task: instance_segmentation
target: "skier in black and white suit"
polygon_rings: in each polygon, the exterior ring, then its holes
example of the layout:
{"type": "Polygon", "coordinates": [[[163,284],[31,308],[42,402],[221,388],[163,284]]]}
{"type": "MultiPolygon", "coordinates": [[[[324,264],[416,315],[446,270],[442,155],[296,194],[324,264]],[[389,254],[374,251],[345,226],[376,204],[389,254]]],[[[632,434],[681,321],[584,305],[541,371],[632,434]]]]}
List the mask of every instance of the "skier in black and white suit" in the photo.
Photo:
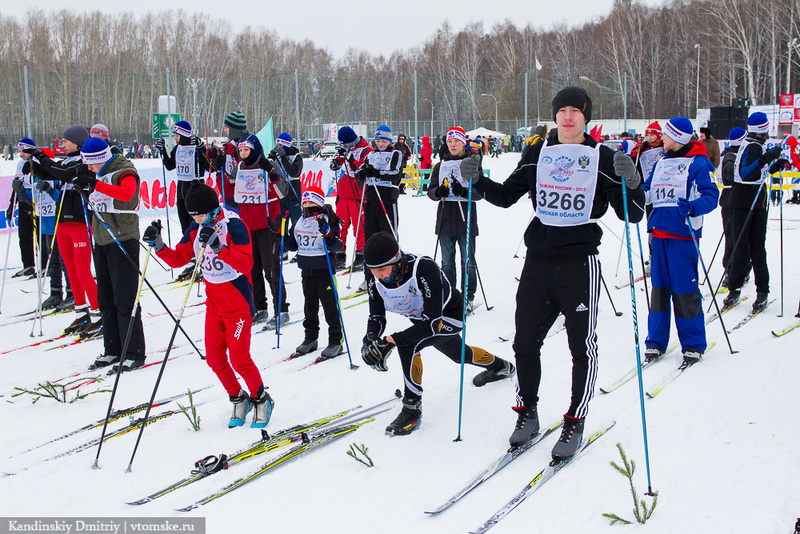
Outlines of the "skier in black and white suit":
{"type": "MultiPolygon", "coordinates": [[[[389,435],[407,435],[419,426],[421,419],[422,375],[423,366],[420,352],[423,348],[433,346],[457,364],[461,362],[462,298],[460,292],[451,286],[441,269],[432,259],[403,252],[390,232],[379,232],[367,241],[364,250],[369,299],[370,312],[362,348],[362,357],[367,364],[379,371],[388,371],[386,361],[393,348],[397,347],[404,376],[405,388],[402,411],[386,430],[389,435]],[[387,310],[408,317],[412,322],[410,328],[384,336],[387,310]]],[[[472,380],[478,388],[490,382],[513,376],[515,366],[480,348],[467,345],[465,349],[465,363],[486,369],[472,380]]]]}
{"type": "MultiPolygon", "coordinates": [[[[620,220],[624,218],[622,179],[615,170],[613,152],[583,132],[591,117],[592,103],[587,93],[579,87],[565,87],[553,98],[553,116],[558,128],[556,134],[526,149],[516,169],[501,185],[478,173],[473,178],[475,188],[490,203],[507,208],[530,193],[536,214],[525,233],[525,242],[528,250],[517,293],[516,330],[514,345],[517,368],[517,402],[518,422],[510,440],[512,446],[526,442],[539,428],[537,408],[541,371],[541,348],[548,331],[560,313],[564,315],[570,350],[573,359],[571,404],[564,417],[564,430],[553,451],[554,459],[572,457],[581,440],[589,403],[594,394],[598,357],[596,327],[601,272],[598,254],[602,231],[596,221],[605,214],[610,203],[620,220]]],[[[638,174],[634,173],[628,182],[627,207],[630,222],[640,222],[644,213],[644,194],[638,174]]]]}

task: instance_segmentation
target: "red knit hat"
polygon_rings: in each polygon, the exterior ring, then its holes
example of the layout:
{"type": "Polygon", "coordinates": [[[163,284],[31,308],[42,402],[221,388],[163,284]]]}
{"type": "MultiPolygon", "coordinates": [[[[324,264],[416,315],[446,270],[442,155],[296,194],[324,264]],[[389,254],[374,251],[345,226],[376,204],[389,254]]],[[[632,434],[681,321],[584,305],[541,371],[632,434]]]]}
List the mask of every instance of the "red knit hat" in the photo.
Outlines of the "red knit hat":
{"type": "Polygon", "coordinates": [[[325,203],[325,197],[323,191],[318,187],[314,186],[310,186],[303,191],[302,196],[301,202],[311,202],[315,204],[320,207],[324,207],[325,203]]]}
{"type": "Polygon", "coordinates": [[[464,129],[461,127],[452,127],[447,131],[446,138],[448,140],[454,138],[460,141],[466,145],[467,143],[467,136],[464,129]]]}
{"type": "Polygon", "coordinates": [[[653,121],[645,130],[645,135],[649,134],[653,134],[660,138],[662,134],[661,126],[658,121],[653,121]]]}

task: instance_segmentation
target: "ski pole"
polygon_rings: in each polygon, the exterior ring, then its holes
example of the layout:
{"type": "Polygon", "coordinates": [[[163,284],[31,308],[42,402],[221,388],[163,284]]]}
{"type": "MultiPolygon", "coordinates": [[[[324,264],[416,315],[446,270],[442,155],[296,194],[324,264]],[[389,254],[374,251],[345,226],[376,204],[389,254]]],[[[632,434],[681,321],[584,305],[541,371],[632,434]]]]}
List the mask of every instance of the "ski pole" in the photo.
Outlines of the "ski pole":
{"type": "MultiPolygon", "coordinates": [[[[169,316],[176,324],[189,343],[198,354],[202,360],[206,358],[188,334],[179,323],[176,318],[149,281],[143,275],[142,279],[147,286],[169,316]]],[[[95,211],[94,215],[100,222],[118,247],[129,262],[134,268],[138,274],[142,274],[137,261],[133,259],[113,231],[109,226],[100,212],[95,211]]],[[[83,195],[85,194],[79,189],[76,189],[83,195]]],[[[191,288],[192,284],[188,286],[191,288]]]]}
{"type": "MultiPolygon", "coordinates": [[[[363,217],[363,210],[366,186],[362,187],[361,198],[359,206],[358,215],[355,226],[353,253],[352,260],[350,264],[350,271],[348,275],[347,289],[351,289],[351,281],[355,263],[355,259],[357,244],[361,221],[363,217]]],[[[346,239],[346,235],[345,234],[343,242],[344,243],[346,239]]]]}
{"type": "Polygon", "coordinates": [[[277,344],[276,348],[280,348],[281,324],[281,319],[284,281],[283,278],[283,269],[284,265],[283,260],[286,224],[286,220],[289,216],[289,212],[286,211],[281,221],[280,233],[279,262],[279,279],[278,296],[277,311],[276,324],[277,344]]]}
{"type": "MultiPolygon", "coordinates": [[[[482,293],[483,298],[487,311],[493,310],[493,306],[489,306],[487,300],[478,265],[475,256],[475,249],[474,244],[471,239],[467,239],[466,247],[470,248],[470,252],[472,257],[472,262],[474,263],[478,282],[482,293]]],[[[462,206],[460,201],[458,201],[459,212],[460,212],[462,218],[462,222],[466,222],[462,206]]],[[[464,273],[467,268],[467,259],[465,258],[463,268],[464,273]]]]}
{"type": "MultiPolygon", "coordinates": [[[[525,231],[523,231],[523,235],[521,237],[513,257],[518,259],[518,253],[523,243],[525,234],[525,231]]],[[[535,211],[531,216],[529,223],[525,226],[526,230],[529,227],[535,216],[535,211]]]]}
{"type": "MultiPolygon", "coordinates": [[[[699,241],[691,224],[689,216],[686,220],[692,239],[695,245],[696,251],[706,280],[708,281],[709,277],[699,246],[699,241]]],[[[714,306],[718,315],[723,332],[731,354],[735,354],[739,351],[733,351],[730,341],[727,330],[725,326],[721,311],[717,301],[715,293],[712,293],[711,298],[714,306]]],[[[709,282],[709,288],[710,286],[710,280],[709,282]]]]}
{"type": "MultiPolygon", "coordinates": [[[[162,173],[162,179],[164,186],[165,212],[167,231],[168,240],[167,241],[168,246],[171,248],[171,236],[169,210],[169,183],[168,185],[165,168],[163,159],[165,155],[166,146],[163,151],[158,151],[162,153],[161,154],[162,166],[161,165],[162,173]]],[[[170,276],[174,278],[174,271],[170,266],[170,276]]]]}
{"type": "MultiPolygon", "coordinates": [[[[62,189],[59,198],[59,202],[53,234],[51,238],[51,242],[49,246],[49,252],[47,261],[46,261],[44,270],[41,274],[41,281],[39,290],[41,295],[44,284],[44,277],[49,271],[50,266],[57,244],[56,240],[63,204],[64,192],[62,189]]],[[[34,337],[34,330],[37,319],[39,320],[40,332],[39,336],[42,336],[43,312],[40,305],[36,315],[34,319],[30,336],[34,337]]],[[[39,225],[40,243],[42,239],[42,224],[39,225]]],[[[63,280],[68,281],[67,275],[63,275],[63,280]]],[[[40,191],[40,195],[45,195],[46,193],[40,191]]]]}
{"type": "Polygon", "coordinates": [[[779,208],[780,215],[780,288],[780,295],[781,307],[779,317],[783,317],[784,313],[784,257],[783,250],[784,252],[783,225],[783,211],[782,190],[783,184],[783,168],[779,169],[780,185],[779,183],[780,191],[779,195],[780,209],[779,208]]]}
{"type": "Polygon", "coordinates": [[[140,301],[143,285],[143,279],[147,270],[148,264],[152,254],[149,248],[142,269],[142,274],[139,278],[137,292],[129,321],[125,338],[120,355],[120,360],[117,366],[117,371],[112,389],[106,416],[103,425],[96,455],[92,468],[99,469],[99,458],[106,432],[108,423],[109,423],[116,394],[122,371],[123,364],[126,357],[129,344],[132,334],[135,316],[139,312],[140,306],[140,301]]]}
{"type": "Polygon", "coordinates": [[[325,243],[324,236],[320,233],[331,283],[331,288],[334,294],[338,314],[347,352],[349,362],[351,371],[357,369],[357,365],[353,364],[345,327],[341,305],[339,299],[335,275],[332,266],[327,244],[325,243]]]}
{"type": "Polygon", "coordinates": [[[622,316],[622,312],[617,311],[605,280],[601,273],[601,281],[607,295],[609,299],[612,309],[616,317],[622,316]]]}
{"type": "Polygon", "coordinates": [[[628,267],[628,272],[630,287],[636,361],[640,403],[644,447],[648,488],[646,495],[650,496],[654,495],[652,488],[646,414],[644,399],[644,393],[639,335],[638,326],[638,315],[636,301],[636,290],[634,284],[633,255],[631,248],[630,230],[629,227],[630,222],[627,197],[628,197],[627,185],[625,180],[621,180],[623,209],[624,213],[624,219],[625,241],[627,251],[628,267]]]}
{"type": "Polygon", "coordinates": [[[12,206],[12,216],[8,226],[8,236],[5,259],[4,263],[2,284],[0,287],[0,315],[2,312],[1,310],[7,274],[10,247],[13,222],[13,213],[17,208],[17,200],[15,196],[12,206]]]}
{"type": "MultiPolygon", "coordinates": [[[[651,310],[649,294],[649,290],[647,282],[647,274],[645,270],[645,264],[643,252],[643,249],[639,224],[636,224],[637,235],[643,278],[642,278],[644,285],[645,294],[648,312],[651,310]]],[[[605,281],[603,278],[603,283],[605,286],[605,281]]],[[[607,287],[605,291],[608,291],[607,287]]],[[[613,308],[613,302],[612,305],[613,308]]]]}
{"type": "MultiPolygon", "coordinates": [[[[203,244],[198,253],[187,290],[168,344],[159,371],[143,420],[147,421],[157,393],[159,385],[164,373],[166,365],[172,350],[173,344],[179,328],[195,280],[199,271],[204,255],[207,244],[203,244]]],[[[131,472],[133,462],[145,428],[147,425],[143,424],[140,428],[130,460],[126,472],[131,472]]],[[[120,370],[122,365],[120,361],[120,370]]]]}

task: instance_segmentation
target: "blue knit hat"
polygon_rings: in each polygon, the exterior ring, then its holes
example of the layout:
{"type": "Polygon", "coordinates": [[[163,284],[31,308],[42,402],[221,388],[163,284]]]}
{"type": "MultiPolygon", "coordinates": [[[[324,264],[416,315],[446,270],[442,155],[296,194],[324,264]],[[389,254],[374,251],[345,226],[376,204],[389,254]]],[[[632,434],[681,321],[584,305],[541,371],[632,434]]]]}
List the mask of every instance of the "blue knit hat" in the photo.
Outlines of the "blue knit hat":
{"type": "Polygon", "coordinates": [[[392,134],[391,130],[388,126],[384,125],[379,125],[376,130],[374,140],[385,140],[392,141],[392,134]]]}
{"type": "Polygon", "coordinates": [[[769,121],[765,113],[761,112],[755,112],[749,116],[747,121],[748,131],[753,133],[762,134],[766,134],[769,130],[769,121]]]}
{"type": "Polygon", "coordinates": [[[31,139],[26,137],[27,138],[22,138],[18,143],[17,148],[21,150],[28,149],[33,149],[37,148],[35,142],[31,139]]]}
{"type": "Polygon", "coordinates": [[[358,137],[354,130],[350,126],[345,126],[338,130],[337,138],[340,143],[345,144],[353,143],[358,137]]]}
{"type": "Polygon", "coordinates": [[[671,119],[667,122],[664,128],[664,134],[674,141],[682,145],[686,145],[690,142],[693,131],[693,127],[691,122],[687,117],[679,116],[671,119]]]}
{"type": "Polygon", "coordinates": [[[284,132],[279,135],[276,139],[276,144],[285,147],[290,147],[292,144],[292,138],[289,133],[284,132]]]}
{"type": "Polygon", "coordinates": [[[747,132],[744,128],[740,127],[736,127],[731,129],[728,136],[730,141],[731,146],[740,146],[742,142],[747,136],[747,132]]]}
{"type": "Polygon", "coordinates": [[[110,160],[112,156],[109,145],[104,139],[96,137],[91,137],[84,144],[81,149],[81,154],[82,162],[87,165],[104,163],[110,160]]]}
{"type": "Polygon", "coordinates": [[[183,137],[191,137],[192,133],[192,127],[186,120],[182,120],[175,123],[173,127],[172,132],[175,134],[181,135],[183,137]]]}

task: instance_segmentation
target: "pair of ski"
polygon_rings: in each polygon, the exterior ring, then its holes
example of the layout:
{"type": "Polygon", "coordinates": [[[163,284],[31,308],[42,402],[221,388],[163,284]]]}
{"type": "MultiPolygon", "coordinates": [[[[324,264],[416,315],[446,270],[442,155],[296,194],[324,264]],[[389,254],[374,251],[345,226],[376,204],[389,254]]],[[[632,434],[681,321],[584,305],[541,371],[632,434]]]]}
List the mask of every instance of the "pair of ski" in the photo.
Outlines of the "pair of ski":
{"type": "MultiPolygon", "coordinates": [[[[284,453],[264,464],[257,469],[204,498],[188,506],[177,510],[187,512],[209,503],[229,493],[264,474],[313,449],[342,437],[373,421],[375,416],[388,410],[388,405],[400,399],[399,389],[391,399],[364,409],[354,408],[324,417],[310,423],[300,424],[278,432],[271,436],[266,431],[262,431],[262,439],[230,455],[221,455],[220,459],[225,458],[216,469],[196,469],[188,476],[139,500],[127,503],[131,505],[143,505],[180,489],[249,458],[254,457],[292,443],[301,442],[284,453]]],[[[195,466],[199,466],[204,461],[199,461],[195,466]]]]}
{"type": "MultiPolygon", "coordinates": [[[[584,440],[572,457],[562,460],[552,460],[518,493],[480,527],[472,532],[477,533],[484,533],[495,525],[515,508],[524,500],[535,492],[567,465],[573,461],[600,437],[606,433],[616,424],[612,421],[609,425],[599,430],[584,440]]],[[[479,485],[491,477],[508,464],[559,428],[563,422],[559,421],[534,437],[525,444],[516,448],[512,448],[471,481],[461,490],[439,507],[426,513],[430,515],[436,515],[448,509],[479,485]]]]}
{"type": "Polygon", "coordinates": [[[715,312],[707,317],[706,316],[705,325],[709,325],[709,324],[728,312],[736,307],[748,299],[748,297],[746,296],[741,298],[737,301],[729,305],[721,307],[720,313],[715,312]]]}
{"type": "Polygon", "coordinates": [[[776,299],[771,299],[773,300],[768,301],[764,306],[756,310],[751,310],[741,321],[727,331],[729,333],[740,328],[746,324],[762,312],[773,303],[774,303],[776,299]]]}

